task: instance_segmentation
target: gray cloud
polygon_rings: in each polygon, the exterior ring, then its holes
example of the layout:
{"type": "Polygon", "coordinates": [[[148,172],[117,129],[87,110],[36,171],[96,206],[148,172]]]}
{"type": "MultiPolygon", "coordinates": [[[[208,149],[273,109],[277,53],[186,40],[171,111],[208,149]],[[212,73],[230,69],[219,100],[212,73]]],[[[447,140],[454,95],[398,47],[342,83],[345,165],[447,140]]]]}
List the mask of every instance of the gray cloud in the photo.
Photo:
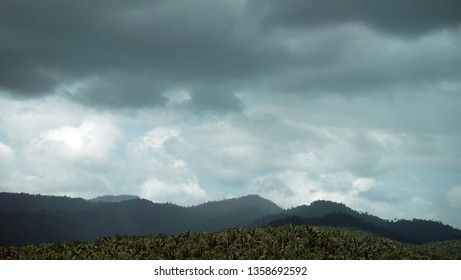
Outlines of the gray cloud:
{"type": "Polygon", "coordinates": [[[388,1],[372,0],[350,0],[346,1],[326,0],[298,0],[278,1],[258,1],[252,5],[257,9],[265,5],[267,12],[264,18],[264,23],[270,26],[305,27],[315,27],[340,24],[350,22],[358,22],[363,23],[377,30],[401,36],[419,36],[425,33],[440,29],[457,27],[461,22],[461,16],[459,12],[461,4],[458,0],[443,0],[439,1],[427,0],[418,1],[410,0],[392,0],[388,1]]]}
{"type": "Polygon", "coordinates": [[[258,193],[272,192],[276,192],[276,193],[285,197],[287,196],[291,196],[295,195],[293,191],[286,185],[286,183],[279,179],[272,177],[266,177],[268,178],[264,178],[259,182],[257,182],[257,189],[258,193]]]}
{"type": "Polygon", "coordinates": [[[163,82],[157,82],[154,77],[151,81],[149,76],[142,73],[135,75],[128,73],[113,73],[87,81],[84,85],[72,92],[67,92],[70,98],[87,105],[100,107],[113,108],[142,108],[149,107],[153,105],[161,105],[165,104],[166,100],[162,93],[166,87],[163,82]]]}
{"type": "Polygon", "coordinates": [[[241,26],[239,8],[228,2],[197,1],[192,5],[183,1],[134,1],[129,3],[121,1],[84,1],[78,2],[49,0],[38,3],[34,1],[8,1],[1,22],[2,45],[0,49],[0,56],[4,62],[0,67],[0,87],[15,94],[30,96],[52,94],[59,85],[97,77],[101,81],[92,89],[87,89],[78,99],[90,104],[98,105],[107,101],[106,106],[138,105],[138,97],[145,97],[141,106],[162,104],[161,92],[173,87],[196,88],[197,83],[203,86],[196,94],[196,102],[215,96],[198,92],[212,92],[216,86],[225,83],[228,87],[220,90],[230,104],[225,106],[214,101],[204,103],[199,106],[235,107],[236,100],[233,96],[233,91],[242,80],[265,68],[264,55],[252,37],[248,35],[246,26],[241,26]],[[112,80],[114,71],[121,75],[112,80]],[[123,75],[136,76],[127,80],[123,75]]]}
{"type": "Polygon", "coordinates": [[[53,90],[58,81],[52,75],[35,63],[28,61],[24,61],[21,57],[20,59],[21,54],[11,51],[0,50],[0,61],[2,61],[0,76],[0,87],[8,91],[13,91],[20,96],[27,97],[39,96],[44,94],[53,90]]]}
{"type": "MultiPolygon", "coordinates": [[[[234,93],[228,92],[222,92],[222,89],[217,89],[204,87],[203,89],[199,89],[192,92],[192,98],[190,108],[198,112],[218,111],[227,112],[238,112],[243,110],[244,105],[240,98],[234,93]]],[[[226,89],[223,90],[226,91],[226,89]]]]}
{"type": "Polygon", "coordinates": [[[257,91],[273,94],[293,93],[307,95],[328,93],[353,95],[374,93],[378,88],[392,91],[397,86],[419,83],[422,88],[429,83],[458,80],[461,57],[454,36],[426,42],[403,42],[381,37],[369,30],[366,26],[400,36],[407,33],[421,36],[431,31],[458,26],[460,18],[457,12],[458,1],[410,1],[366,1],[362,0],[340,1],[266,1],[262,2],[230,1],[157,1],[67,1],[45,0],[41,1],[3,1],[3,15],[0,20],[0,60],[0,87],[12,95],[25,98],[54,94],[64,85],[97,79],[93,83],[72,95],[73,99],[88,105],[100,107],[132,108],[165,105],[163,93],[173,88],[182,88],[193,93],[192,107],[200,110],[239,111],[243,106],[235,94],[239,90],[250,92],[257,91]],[[440,40],[450,41],[441,50],[440,40]],[[395,51],[390,51],[389,43],[394,44],[395,51]]]}

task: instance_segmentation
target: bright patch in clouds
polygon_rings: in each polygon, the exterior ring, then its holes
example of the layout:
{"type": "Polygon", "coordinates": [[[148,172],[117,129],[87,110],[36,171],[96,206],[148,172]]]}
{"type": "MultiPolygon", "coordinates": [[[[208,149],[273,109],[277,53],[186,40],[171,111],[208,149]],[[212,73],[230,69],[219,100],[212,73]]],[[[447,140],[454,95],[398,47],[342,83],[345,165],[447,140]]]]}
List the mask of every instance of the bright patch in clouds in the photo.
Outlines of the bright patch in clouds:
{"type": "Polygon", "coordinates": [[[197,204],[203,202],[206,197],[206,192],[201,188],[197,182],[196,177],[189,181],[179,182],[167,182],[161,181],[155,178],[150,178],[141,184],[140,189],[140,196],[144,198],[152,200],[158,202],[173,202],[181,205],[192,206],[197,204]]]}
{"type": "Polygon", "coordinates": [[[13,150],[8,146],[0,142],[0,159],[5,160],[9,159],[13,157],[13,150]]]}
{"type": "Polygon", "coordinates": [[[84,121],[79,127],[67,126],[67,125],[56,129],[52,129],[42,134],[41,137],[32,139],[29,148],[31,153],[37,155],[46,155],[51,158],[64,158],[71,159],[85,158],[89,160],[99,161],[103,161],[110,157],[110,154],[120,140],[120,134],[117,128],[101,119],[92,121],[84,121]]]}
{"type": "Polygon", "coordinates": [[[44,136],[45,139],[53,141],[58,141],[63,143],[67,147],[73,150],[77,150],[81,148],[88,139],[91,132],[95,126],[93,123],[85,123],[80,127],[76,127],[78,128],[66,126],[49,132],[44,136]]]}

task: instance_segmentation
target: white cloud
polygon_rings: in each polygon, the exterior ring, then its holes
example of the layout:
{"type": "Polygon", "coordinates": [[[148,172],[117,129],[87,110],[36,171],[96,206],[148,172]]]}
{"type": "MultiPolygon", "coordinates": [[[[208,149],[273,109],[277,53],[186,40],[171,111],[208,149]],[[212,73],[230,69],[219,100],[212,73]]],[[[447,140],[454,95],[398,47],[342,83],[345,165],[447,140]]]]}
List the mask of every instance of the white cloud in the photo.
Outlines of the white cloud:
{"type": "Polygon", "coordinates": [[[12,99],[2,98],[0,104],[0,131],[12,144],[6,149],[8,156],[8,164],[2,169],[3,177],[1,189],[16,192],[25,192],[49,194],[62,194],[89,197],[102,192],[106,192],[113,188],[112,182],[107,176],[117,168],[118,157],[115,152],[121,143],[124,134],[117,126],[115,118],[106,113],[84,108],[57,97],[43,99],[38,102],[26,101],[21,102],[12,99]]]}
{"type": "Polygon", "coordinates": [[[157,177],[164,179],[170,178],[180,180],[186,177],[189,179],[191,173],[181,153],[183,144],[181,133],[179,129],[163,126],[158,127],[129,139],[125,147],[127,154],[126,165],[130,171],[127,175],[137,178],[136,181],[143,180],[146,176],[154,174],[157,177]]]}
{"type": "Polygon", "coordinates": [[[254,138],[248,131],[237,127],[228,121],[210,122],[194,128],[189,128],[187,134],[187,139],[195,149],[194,154],[195,159],[190,159],[194,164],[198,171],[206,173],[220,183],[241,185],[246,181],[248,174],[263,168],[265,159],[264,157],[267,153],[264,146],[258,146],[258,140],[254,138]]]}
{"type": "Polygon", "coordinates": [[[445,193],[446,199],[450,206],[451,207],[457,210],[461,209],[461,186],[455,186],[445,193]]]}
{"type": "Polygon", "coordinates": [[[180,182],[167,182],[159,180],[155,178],[149,178],[145,181],[144,181],[140,187],[140,196],[147,199],[151,200],[155,202],[173,202],[180,205],[189,206],[204,202],[206,198],[206,193],[199,185],[196,179],[192,177],[190,181],[180,182]]]}
{"type": "MultiPolygon", "coordinates": [[[[447,200],[445,205],[436,204],[428,190],[434,187],[427,182],[429,175],[421,171],[421,167],[449,172],[459,169],[458,131],[453,131],[449,134],[423,133],[419,130],[389,129],[384,108],[394,110],[393,105],[400,103],[393,99],[379,99],[375,108],[371,108],[372,97],[347,99],[323,97],[311,99],[286,96],[285,100],[245,99],[249,109],[243,113],[225,116],[199,116],[177,110],[174,106],[131,112],[120,111],[117,115],[76,106],[57,98],[44,99],[41,104],[7,100],[11,106],[2,105],[0,129],[8,144],[0,145],[0,164],[8,168],[2,170],[2,190],[54,194],[63,194],[89,197],[112,193],[131,193],[160,202],[169,201],[186,205],[252,193],[256,193],[272,200],[283,207],[290,207],[320,199],[329,199],[344,203],[357,209],[392,218],[433,217],[449,217],[456,205],[457,199],[447,200]],[[56,106],[56,116],[46,113],[56,106]],[[332,107],[328,112],[320,108],[332,107]]],[[[402,108],[392,112],[394,121],[404,115],[402,108]]],[[[458,100],[447,98],[440,105],[449,103],[458,100]]],[[[433,95],[420,104],[435,101],[433,95]]]]}
{"type": "Polygon", "coordinates": [[[177,138],[181,133],[176,129],[168,127],[158,127],[154,129],[141,136],[132,143],[128,147],[132,153],[137,154],[135,155],[141,156],[145,153],[150,151],[155,152],[160,151],[164,146],[167,141],[177,138]]]}
{"type": "Polygon", "coordinates": [[[87,165],[98,164],[107,164],[111,157],[111,154],[119,143],[121,138],[121,134],[116,127],[111,124],[110,121],[100,118],[85,121],[79,126],[71,126],[67,125],[41,133],[40,136],[31,140],[27,151],[35,160],[61,160],[68,161],[75,164],[83,164],[87,165]]]}
{"type": "Polygon", "coordinates": [[[352,195],[356,196],[360,194],[359,193],[367,191],[377,186],[378,184],[375,179],[371,178],[357,178],[353,180],[352,185],[352,195]]]}
{"type": "Polygon", "coordinates": [[[44,137],[47,140],[62,142],[66,148],[73,150],[78,150],[83,147],[84,141],[88,139],[89,134],[94,128],[94,123],[85,123],[81,125],[83,126],[77,128],[73,127],[67,126],[54,130],[49,131],[44,137]]]}
{"type": "Polygon", "coordinates": [[[0,142],[0,161],[8,161],[12,159],[14,155],[14,152],[12,148],[7,145],[0,142]]]}
{"type": "Polygon", "coordinates": [[[172,202],[183,205],[191,205],[205,201],[207,197],[205,190],[200,186],[196,175],[196,171],[190,166],[189,157],[195,155],[190,149],[190,144],[179,127],[159,126],[140,134],[130,139],[126,145],[127,158],[125,164],[125,172],[129,186],[128,188],[131,192],[156,202],[172,202]]]}
{"type": "Polygon", "coordinates": [[[0,128],[15,145],[26,145],[29,141],[45,131],[68,125],[76,126],[82,122],[83,116],[96,115],[94,111],[72,103],[64,99],[57,97],[50,97],[38,100],[18,100],[5,98],[0,96],[0,128]]]}
{"type": "Polygon", "coordinates": [[[308,203],[321,199],[332,200],[345,203],[349,205],[354,204],[358,197],[359,193],[366,191],[378,185],[373,179],[365,178],[358,178],[348,173],[316,174],[309,174],[305,172],[290,170],[256,178],[253,181],[248,187],[249,190],[255,191],[265,197],[270,199],[279,205],[285,208],[308,203]]]}
{"type": "Polygon", "coordinates": [[[305,172],[286,170],[286,171],[274,173],[269,175],[258,177],[253,180],[249,186],[248,189],[257,193],[266,198],[271,200],[280,206],[286,208],[297,205],[306,204],[318,197],[318,193],[319,185],[308,176],[305,172]]]}
{"type": "Polygon", "coordinates": [[[0,180],[5,180],[5,176],[6,177],[10,176],[11,171],[13,168],[15,156],[15,153],[13,149],[7,145],[0,142],[0,180]]]}

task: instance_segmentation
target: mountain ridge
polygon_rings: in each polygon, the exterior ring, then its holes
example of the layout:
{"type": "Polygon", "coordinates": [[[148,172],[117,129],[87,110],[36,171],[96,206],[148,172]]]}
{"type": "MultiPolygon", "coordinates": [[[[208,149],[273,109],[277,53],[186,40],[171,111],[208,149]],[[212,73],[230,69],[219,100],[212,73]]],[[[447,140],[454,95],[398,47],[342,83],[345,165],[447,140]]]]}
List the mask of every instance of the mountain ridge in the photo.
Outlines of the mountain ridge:
{"type": "Polygon", "coordinates": [[[140,197],[135,195],[102,195],[104,196],[99,196],[88,200],[88,201],[95,202],[104,202],[102,203],[109,202],[119,202],[123,201],[136,199],[140,199],[140,197]]]}
{"type": "Polygon", "coordinates": [[[460,238],[461,230],[445,225],[440,222],[413,219],[409,220],[390,221],[354,210],[341,203],[323,200],[285,210],[269,200],[256,195],[251,195],[219,201],[212,201],[189,207],[180,206],[170,203],[155,203],[140,197],[116,202],[94,202],[80,198],[8,193],[0,193],[0,245],[22,245],[37,243],[63,241],[71,242],[78,241],[93,241],[99,238],[111,235],[143,236],[153,234],[176,234],[187,231],[200,232],[211,232],[231,228],[249,228],[255,226],[279,226],[287,224],[295,224],[313,226],[351,227],[366,230],[398,241],[418,244],[460,238]]]}

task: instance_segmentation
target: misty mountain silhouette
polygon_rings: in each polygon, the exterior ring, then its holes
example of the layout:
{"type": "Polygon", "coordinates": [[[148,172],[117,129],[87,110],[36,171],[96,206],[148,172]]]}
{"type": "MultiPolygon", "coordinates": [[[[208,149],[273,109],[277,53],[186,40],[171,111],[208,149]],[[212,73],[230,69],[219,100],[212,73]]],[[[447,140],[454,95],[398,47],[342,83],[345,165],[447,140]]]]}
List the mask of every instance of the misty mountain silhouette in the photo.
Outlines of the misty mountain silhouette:
{"type": "Polygon", "coordinates": [[[105,196],[100,196],[89,200],[89,201],[94,202],[120,202],[128,200],[139,199],[140,199],[140,197],[133,195],[103,195],[105,196]]]}
{"type": "Polygon", "coordinates": [[[256,195],[250,195],[242,197],[210,202],[195,206],[189,208],[197,219],[200,230],[213,231],[228,228],[241,227],[250,224],[255,220],[264,216],[282,212],[284,210],[271,201],[256,195]]]}
{"type": "Polygon", "coordinates": [[[98,206],[82,198],[74,198],[63,196],[34,195],[23,193],[10,193],[2,192],[0,195],[0,212],[14,212],[18,211],[31,212],[43,210],[54,212],[68,212],[94,208],[98,206]]]}
{"type": "Polygon", "coordinates": [[[461,231],[439,222],[422,220],[402,220],[394,222],[385,220],[378,217],[356,211],[343,204],[329,201],[316,201],[310,204],[284,210],[269,200],[253,195],[219,201],[209,202],[191,207],[184,207],[169,203],[158,203],[132,196],[110,196],[88,200],[78,198],[10,193],[0,193],[0,245],[21,245],[48,242],[67,241],[92,241],[110,235],[119,235],[142,236],[154,234],[175,234],[187,231],[216,231],[228,228],[249,227],[259,225],[278,226],[289,224],[316,226],[348,227],[364,230],[399,241],[417,244],[459,238],[461,231]]]}

